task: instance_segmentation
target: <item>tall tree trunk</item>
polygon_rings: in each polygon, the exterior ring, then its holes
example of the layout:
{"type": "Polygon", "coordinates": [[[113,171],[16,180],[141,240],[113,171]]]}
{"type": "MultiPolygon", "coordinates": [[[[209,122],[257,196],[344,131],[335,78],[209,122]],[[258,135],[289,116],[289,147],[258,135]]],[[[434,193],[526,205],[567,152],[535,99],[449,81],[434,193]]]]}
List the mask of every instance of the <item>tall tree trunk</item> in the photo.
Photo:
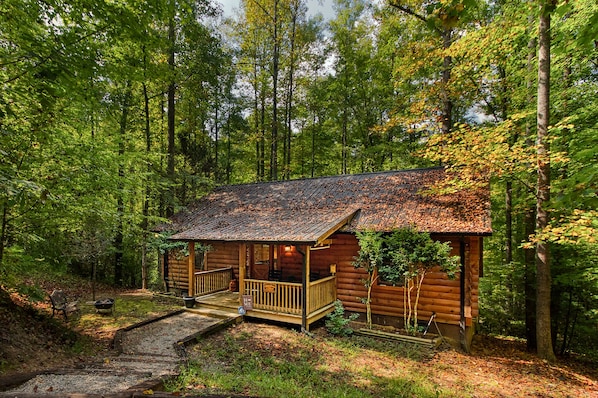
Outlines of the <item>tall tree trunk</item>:
{"type": "Polygon", "coordinates": [[[271,144],[270,165],[270,180],[274,181],[278,180],[278,108],[278,85],[279,63],[279,46],[278,27],[278,0],[274,0],[273,21],[273,46],[273,57],[272,74],[273,84],[272,103],[273,107],[272,120],[271,144]]]}
{"type": "Polygon", "coordinates": [[[312,124],[311,145],[311,167],[310,176],[313,178],[315,175],[315,154],[316,148],[315,150],[316,144],[316,118],[315,109],[314,112],[312,116],[312,124]]]}
{"type": "Polygon", "coordinates": [[[513,189],[511,180],[507,180],[505,190],[505,260],[506,264],[511,264],[513,260],[513,246],[512,213],[512,197],[513,189]]]}
{"type": "MultiPolygon", "coordinates": [[[[550,113],[550,51],[551,39],[550,28],[551,10],[554,5],[554,0],[541,1],[541,9],[539,25],[538,40],[539,47],[538,58],[537,130],[537,166],[538,170],[537,181],[536,232],[540,232],[548,225],[549,217],[547,209],[550,198],[550,169],[549,146],[549,134],[548,130],[550,113]]],[[[537,349],[538,357],[551,361],[556,360],[553,348],[551,334],[551,276],[548,244],[543,241],[537,241],[536,248],[537,299],[536,303],[537,349]]]]}
{"type": "Polygon", "coordinates": [[[290,179],[291,167],[291,154],[292,132],[292,113],[293,107],[294,85],[295,58],[296,34],[297,16],[298,12],[299,2],[293,4],[291,12],[292,12],[291,29],[289,62],[288,83],[286,98],[286,108],[285,117],[286,131],[284,147],[284,164],[283,179],[287,180],[290,179]]]}
{"type": "MultiPolygon", "coordinates": [[[[449,55],[445,55],[443,59],[442,82],[442,112],[441,131],[446,134],[450,133],[452,126],[452,119],[453,103],[449,91],[449,84],[451,76],[452,62],[452,57],[449,55]]],[[[447,28],[442,31],[443,49],[448,49],[452,43],[452,28],[447,28]]]]}
{"type": "Polygon", "coordinates": [[[265,90],[262,90],[260,95],[261,99],[260,120],[260,134],[258,142],[259,148],[258,146],[259,152],[258,160],[259,168],[258,181],[264,181],[265,177],[265,143],[266,131],[265,127],[266,109],[266,105],[265,90]]]}
{"type": "Polygon", "coordinates": [[[124,193],[125,165],[124,163],[126,134],[130,101],[131,93],[131,83],[127,82],[126,91],[123,98],[121,118],[119,125],[119,134],[118,153],[119,157],[118,172],[117,205],[117,225],[114,243],[115,254],[114,261],[114,281],[117,286],[123,286],[123,255],[124,249],[123,245],[124,229],[124,193]]]}
{"type": "MultiPolygon", "coordinates": [[[[536,322],[536,287],[535,252],[531,247],[524,249],[524,283],[525,305],[525,322],[527,349],[530,351],[536,351],[537,347],[536,322]]],[[[525,212],[524,217],[524,222],[525,236],[529,237],[535,232],[535,213],[534,208],[530,206],[525,212]]]]}
{"type": "Polygon", "coordinates": [[[260,174],[260,138],[259,140],[260,134],[260,119],[258,118],[259,112],[259,105],[258,82],[258,73],[257,54],[254,59],[253,68],[253,75],[254,81],[253,86],[254,102],[253,100],[254,125],[254,129],[256,137],[255,142],[255,154],[256,158],[255,163],[256,180],[261,181],[260,174]]]}
{"type": "Polygon", "coordinates": [[[348,153],[348,149],[347,147],[348,141],[347,137],[348,133],[348,113],[346,108],[343,110],[342,131],[342,174],[347,174],[348,153]]]}
{"type": "Polygon", "coordinates": [[[219,114],[220,103],[219,99],[221,94],[218,91],[215,96],[215,106],[214,129],[214,174],[216,182],[221,182],[221,174],[219,168],[219,158],[218,154],[219,150],[219,122],[220,112],[219,114]]]}
{"type": "Polygon", "coordinates": [[[226,151],[226,176],[225,183],[230,185],[230,179],[232,170],[231,169],[232,144],[231,135],[231,124],[230,126],[231,113],[229,112],[227,119],[227,128],[226,132],[227,136],[226,151]]]}
{"type": "MultiPolygon", "coordinates": [[[[536,331],[536,288],[535,251],[530,248],[523,249],[524,265],[524,283],[525,305],[525,322],[527,349],[535,352],[537,348],[536,331]]],[[[536,68],[535,62],[537,45],[537,40],[532,31],[535,26],[535,22],[534,18],[531,14],[528,18],[528,26],[527,31],[530,38],[528,42],[527,68],[526,86],[527,90],[527,100],[529,104],[533,104],[535,83],[534,72],[536,68]]],[[[524,226],[525,240],[535,232],[535,207],[530,203],[526,203],[526,207],[524,215],[524,226]]],[[[526,130],[526,146],[531,147],[534,145],[532,121],[528,119],[525,126],[526,130]]]]}
{"type": "Polygon", "coordinates": [[[166,211],[166,216],[172,216],[174,213],[174,206],[176,194],[175,182],[175,93],[176,89],[175,74],[175,46],[176,42],[175,31],[175,0],[170,0],[170,12],[168,29],[169,51],[169,56],[168,60],[169,70],[171,74],[167,93],[168,99],[167,113],[168,133],[168,156],[167,171],[170,182],[170,193],[166,211]]]}
{"type": "Polygon", "coordinates": [[[2,217],[0,231],[0,272],[4,272],[3,265],[3,257],[6,243],[8,226],[8,207],[4,200],[3,202],[2,211],[2,217]]]}
{"type": "MultiPolygon", "coordinates": [[[[148,179],[151,174],[151,164],[149,157],[151,154],[151,134],[150,125],[149,102],[149,98],[146,84],[144,81],[143,86],[144,106],[146,153],[146,168],[147,174],[145,192],[142,213],[143,218],[141,226],[143,233],[141,251],[141,265],[142,289],[148,289],[148,270],[149,268],[147,258],[147,245],[149,221],[148,222],[149,212],[149,204],[151,192],[148,179]]],[[[145,53],[144,55],[144,62],[145,60],[145,53]]]]}
{"type": "MultiPolygon", "coordinates": [[[[513,208],[512,204],[513,200],[513,183],[510,177],[508,178],[505,185],[505,261],[507,265],[512,263],[513,259],[513,208]]],[[[500,118],[502,122],[507,120],[509,112],[508,102],[507,100],[509,93],[507,82],[506,69],[499,65],[498,70],[499,76],[501,80],[500,85],[500,98],[499,102],[500,108],[500,118]]],[[[509,147],[511,147],[517,142],[518,138],[517,134],[513,134],[509,140],[509,147]]]]}

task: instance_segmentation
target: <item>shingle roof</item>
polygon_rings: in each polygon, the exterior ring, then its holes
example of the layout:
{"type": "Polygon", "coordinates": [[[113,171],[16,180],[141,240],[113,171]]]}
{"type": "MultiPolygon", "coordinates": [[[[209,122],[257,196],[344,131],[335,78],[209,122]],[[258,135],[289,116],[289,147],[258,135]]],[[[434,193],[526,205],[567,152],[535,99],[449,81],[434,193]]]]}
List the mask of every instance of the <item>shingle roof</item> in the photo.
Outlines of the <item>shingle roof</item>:
{"type": "Polygon", "coordinates": [[[360,174],[274,182],[221,186],[189,207],[171,218],[172,223],[157,229],[175,231],[171,239],[194,240],[317,243],[339,229],[349,232],[365,230],[389,231],[393,229],[412,225],[421,231],[446,234],[468,234],[485,235],[491,233],[488,190],[464,191],[446,195],[426,195],[421,192],[443,178],[446,174],[442,168],[433,168],[360,174]]]}

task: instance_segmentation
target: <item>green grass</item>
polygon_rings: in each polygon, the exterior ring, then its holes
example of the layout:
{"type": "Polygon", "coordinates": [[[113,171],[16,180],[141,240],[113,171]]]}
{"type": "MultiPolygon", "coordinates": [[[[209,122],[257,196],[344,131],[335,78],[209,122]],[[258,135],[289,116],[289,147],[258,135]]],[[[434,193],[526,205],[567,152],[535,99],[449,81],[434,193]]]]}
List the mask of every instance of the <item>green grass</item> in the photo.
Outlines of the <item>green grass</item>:
{"type": "Polygon", "coordinates": [[[367,397],[431,397],[448,396],[422,374],[417,372],[402,372],[398,375],[381,376],[373,371],[371,365],[394,359],[398,356],[412,362],[415,369],[418,361],[425,360],[419,353],[412,359],[414,348],[387,344],[366,338],[308,337],[297,333],[289,338],[278,339],[266,336],[226,331],[219,335],[210,337],[202,341],[192,350],[190,362],[177,379],[170,381],[167,385],[168,391],[185,392],[196,394],[239,394],[264,397],[367,397]]]}
{"type": "Polygon", "coordinates": [[[149,296],[120,296],[115,298],[114,313],[105,314],[97,313],[94,306],[87,303],[83,303],[79,305],[80,313],[75,315],[72,321],[72,325],[77,328],[84,330],[94,329],[107,331],[126,327],[150,318],[156,317],[181,308],[181,303],[169,302],[165,302],[154,300],[149,296]]]}

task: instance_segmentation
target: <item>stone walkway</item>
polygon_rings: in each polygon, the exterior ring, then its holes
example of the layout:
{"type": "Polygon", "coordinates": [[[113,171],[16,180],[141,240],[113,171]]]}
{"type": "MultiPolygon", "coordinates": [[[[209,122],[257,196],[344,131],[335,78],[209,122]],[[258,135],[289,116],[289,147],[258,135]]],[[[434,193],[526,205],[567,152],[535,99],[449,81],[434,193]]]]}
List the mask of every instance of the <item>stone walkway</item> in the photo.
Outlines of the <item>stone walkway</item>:
{"type": "Polygon", "coordinates": [[[62,369],[38,375],[14,389],[0,393],[0,397],[15,397],[19,398],[51,396],[70,397],[131,397],[146,390],[150,390],[161,384],[164,379],[177,375],[179,367],[183,360],[185,347],[188,343],[195,342],[198,337],[233,323],[239,319],[238,315],[228,312],[210,310],[207,314],[202,314],[201,310],[183,310],[158,319],[133,326],[119,331],[115,337],[115,346],[121,353],[117,356],[106,358],[101,362],[87,364],[79,369],[62,369]]]}

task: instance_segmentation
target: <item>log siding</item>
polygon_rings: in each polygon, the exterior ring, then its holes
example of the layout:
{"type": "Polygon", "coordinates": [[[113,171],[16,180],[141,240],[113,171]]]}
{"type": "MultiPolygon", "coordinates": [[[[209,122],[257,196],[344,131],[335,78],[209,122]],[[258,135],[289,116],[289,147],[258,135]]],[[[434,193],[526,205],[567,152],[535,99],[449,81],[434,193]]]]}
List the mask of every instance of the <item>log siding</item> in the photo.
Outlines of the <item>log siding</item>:
{"type": "MultiPolygon", "coordinates": [[[[355,268],[352,263],[359,250],[358,240],[354,234],[346,233],[337,233],[331,237],[332,241],[330,248],[310,251],[310,273],[321,278],[330,277],[330,264],[336,264],[336,297],[341,300],[346,310],[352,312],[365,313],[365,306],[362,301],[367,293],[362,281],[368,274],[361,268],[355,268]]],[[[436,322],[458,326],[461,319],[460,296],[460,273],[452,281],[444,272],[434,271],[427,274],[422,287],[418,309],[418,316],[421,321],[427,320],[436,312],[436,322]]],[[[477,318],[479,313],[478,297],[479,293],[479,268],[481,260],[481,237],[474,236],[458,237],[432,237],[436,239],[451,242],[452,255],[459,255],[461,238],[465,244],[465,311],[467,326],[471,326],[473,319],[477,318]]],[[[395,317],[403,317],[403,288],[398,286],[386,286],[375,284],[372,293],[372,315],[395,317]]],[[[236,278],[239,278],[239,244],[232,242],[206,242],[211,247],[205,258],[205,269],[210,270],[231,267],[236,278]]],[[[301,282],[302,255],[294,248],[289,252],[284,251],[284,245],[279,245],[278,266],[282,270],[283,280],[301,282]]],[[[169,258],[169,282],[172,288],[186,289],[188,285],[187,280],[187,259],[172,254],[169,258]]]]}

